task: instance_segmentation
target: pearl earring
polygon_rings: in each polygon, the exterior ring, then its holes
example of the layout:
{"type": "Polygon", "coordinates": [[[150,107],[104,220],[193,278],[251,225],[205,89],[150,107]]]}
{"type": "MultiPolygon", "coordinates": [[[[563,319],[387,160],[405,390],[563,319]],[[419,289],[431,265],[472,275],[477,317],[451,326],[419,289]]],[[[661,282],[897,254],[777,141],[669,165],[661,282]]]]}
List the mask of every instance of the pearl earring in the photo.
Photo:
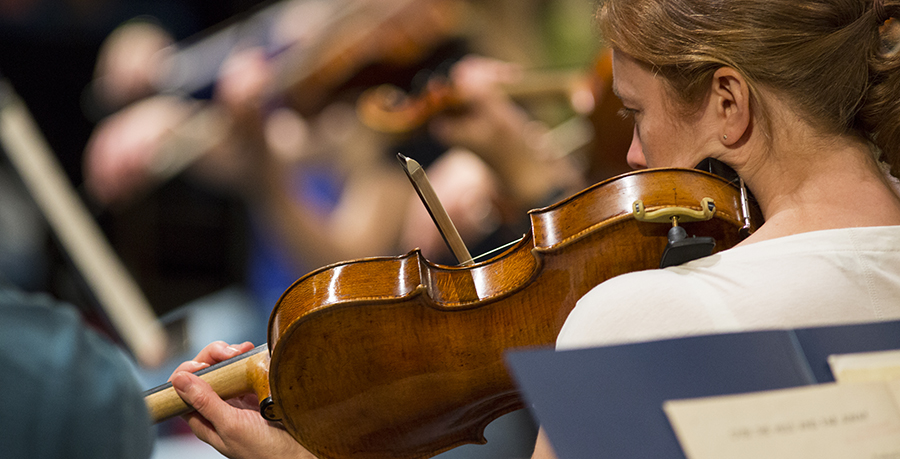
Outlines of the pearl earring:
{"type": "Polygon", "coordinates": [[[727,134],[723,135],[723,140],[727,140],[728,138],[727,134]]]}

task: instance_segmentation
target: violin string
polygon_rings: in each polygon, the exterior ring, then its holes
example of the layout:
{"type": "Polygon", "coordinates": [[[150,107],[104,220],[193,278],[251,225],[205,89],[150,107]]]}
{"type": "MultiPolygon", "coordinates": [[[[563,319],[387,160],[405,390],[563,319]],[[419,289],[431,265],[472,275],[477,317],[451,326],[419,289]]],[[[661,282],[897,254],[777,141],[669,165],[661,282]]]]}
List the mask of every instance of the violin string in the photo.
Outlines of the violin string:
{"type": "MultiPolygon", "coordinates": [[[[726,179],[726,183],[721,185],[718,190],[726,189],[727,187],[732,186],[739,188],[741,187],[741,179],[738,175],[738,177],[731,179],[726,179]]],[[[756,201],[755,197],[750,193],[748,197],[749,201],[755,203],[756,201]]],[[[748,190],[749,192],[749,187],[748,190]]]]}
{"type": "Polygon", "coordinates": [[[753,231],[750,216],[750,207],[754,205],[759,205],[755,197],[743,181],[741,177],[737,176],[733,179],[727,180],[725,184],[721,185],[720,190],[728,186],[733,186],[737,187],[741,195],[741,202],[738,217],[743,220],[744,224],[740,231],[741,237],[745,238],[753,233],[753,231]]]}
{"type": "Polygon", "coordinates": [[[484,253],[473,258],[473,262],[474,261],[480,260],[488,257],[498,252],[500,252],[510,247],[515,245],[521,241],[521,239],[518,240],[515,240],[494,249],[488,251],[484,253]]]}

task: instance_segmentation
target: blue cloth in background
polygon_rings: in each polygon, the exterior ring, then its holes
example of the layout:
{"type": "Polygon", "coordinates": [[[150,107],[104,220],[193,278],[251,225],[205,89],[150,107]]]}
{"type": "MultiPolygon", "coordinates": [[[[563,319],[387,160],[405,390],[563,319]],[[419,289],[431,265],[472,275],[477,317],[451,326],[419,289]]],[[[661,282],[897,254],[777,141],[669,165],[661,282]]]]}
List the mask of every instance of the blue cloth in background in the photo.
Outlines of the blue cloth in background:
{"type": "MultiPolygon", "coordinates": [[[[296,260],[275,233],[261,224],[262,219],[253,216],[251,228],[252,237],[248,271],[248,288],[257,301],[260,315],[266,319],[283,293],[299,278],[318,266],[299,265],[303,262],[296,260]]],[[[292,180],[290,193],[318,214],[326,214],[333,211],[340,201],[342,191],[340,179],[335,171],[327,167],[308,166],[297,170],[292,180]]]]}

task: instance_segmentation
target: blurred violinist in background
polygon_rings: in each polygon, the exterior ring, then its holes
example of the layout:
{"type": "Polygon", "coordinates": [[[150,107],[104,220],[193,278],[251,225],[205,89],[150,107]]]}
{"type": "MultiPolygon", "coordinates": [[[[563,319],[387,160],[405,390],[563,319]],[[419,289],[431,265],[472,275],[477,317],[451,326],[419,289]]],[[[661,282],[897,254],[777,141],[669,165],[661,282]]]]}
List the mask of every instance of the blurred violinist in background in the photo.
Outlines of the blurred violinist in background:
{"type": "Polygon", "coordinates": [[[450,254],[393,158],[399,152],[422,162],[462,236],[477,254],[520,237],[527,210],[548,204],[583,187],[587,181],[610,176],[622,170],[607,172],[604,177],[586,177],[593,158],[586,158],[585,147],[593,141],[593,129],[583,118],[593,111],[590,65],[554,73],[557,81],[543,82],[544,88],[532,89],[531,106],[513,103],[507,89],[530,79],[527,69],[554,64],[537,56],[550,53],[521,50],[539,39],[518,40],[516,48],[497,43],[477,24],[497,18],[515,33],[529,35],[541,10],[532,4],[533,16],[522,14],[522,6],[501,2],[416,2],[419,27],[402,29],[397,39],[381,33],[379,49],[362,51],[359,42],[330,50],[338,57],[357,57],[358,75],[334,76],[339,82],[315,85],[322,77],[307,69],[316,66],[328,70],[328,58],[292,57],[291,50],[321,40],[322,26],[339,8],[319,1],[300,1],[278,4],[278,14],[268,14],[266,39],[254,38],[231,44],[214,76],[212,103],[166,93],[144,97],[162,84],[160,72],[189,60],[191,53],[168,46],[173,42],[159,26],[147,22],[127,24],[111,36],[97,60],[97,97],[110,107],[129,105],[105,119],[94,133],[85,153],[85,184],[93,198],[109,206],[122,207],[159,181],[171,163],[191,163],[180,158],[193,155],[199,157],[189,170],[191,176],[210,187],[228,190],[249,204],[260,245],[289,272],[270,291],[262,308],[269,307],[289,282],[310,269],[338,261],[374,255],[393,255],[418,247],[434,262],[451,262],[450,254]],[[385,81],[410,87],[411,99],[439,84],[450,85],[457,99],[424,119],[422,125],[403,132],[384,132],[362,122],[356,113],[358,92],[385,81]],[[402,70],[384,68],[382,54],[402,48],[419,33],[419,54],[428,54],[402,70]],[[285,62],[294,59],[307,65],[305,85],[292,83],[304,97],[273,95],[273,87],[285,87],[285,62]],[[309,103],[309,93],[343,85],[324,102],[309,103]],[[516,63],[468,55],[473,50],[526,60],[516,63]],[[463,15],[476,24],[464,30],[455,16],[463,15]],[[549,129],[552,124],[567,125],[567,129],[549,129]]]}

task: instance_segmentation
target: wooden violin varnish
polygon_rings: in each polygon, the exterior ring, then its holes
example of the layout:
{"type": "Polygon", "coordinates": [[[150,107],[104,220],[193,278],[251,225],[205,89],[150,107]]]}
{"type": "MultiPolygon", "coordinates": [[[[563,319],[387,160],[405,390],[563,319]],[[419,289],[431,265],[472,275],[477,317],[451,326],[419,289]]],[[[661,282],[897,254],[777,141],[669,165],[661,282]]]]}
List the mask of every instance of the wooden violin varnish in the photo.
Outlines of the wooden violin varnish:
{"type": "MultiPolygon", "coordinates": [[[[732,183],[713,174],[691,169],[649,169],[606,180],[552,206],[530,212],[531,232],[495,257],[466,266],[446,266],[432,263],[415,250],[403,256],[370,258],[333,264],[306,274],[285,291],[270,316],[267,348],[258,348],[257,355],[222,366],[239,365],[234,375],[223,376],[223,396],[255,392],[262,401],[264,418],[278,419],[295,439],[321,459],[356,458],[426,458],[466,443],[484,443],[483,429],[496,418],[523,407],[518,391],[505,367],[503,357],[508,349],[552,345],[567,316],[582,295],[608,278],[629,272],[658,267],[671,223],[639,220],[635,215],[635,202],[645,215],[702,215],[705,220],[682,223],[688,233],[715,238],[717,251],[732,247],[742,240],[744,205],[740,190],[732,183]],[[703,211],[714,201],[715,212],[703,211]]],[[[169,400],[159,412],[169,416],[184,408],[169,400]]],[[[751,211],[754,226],[762,222],[757,208],[751,211]]]]}

